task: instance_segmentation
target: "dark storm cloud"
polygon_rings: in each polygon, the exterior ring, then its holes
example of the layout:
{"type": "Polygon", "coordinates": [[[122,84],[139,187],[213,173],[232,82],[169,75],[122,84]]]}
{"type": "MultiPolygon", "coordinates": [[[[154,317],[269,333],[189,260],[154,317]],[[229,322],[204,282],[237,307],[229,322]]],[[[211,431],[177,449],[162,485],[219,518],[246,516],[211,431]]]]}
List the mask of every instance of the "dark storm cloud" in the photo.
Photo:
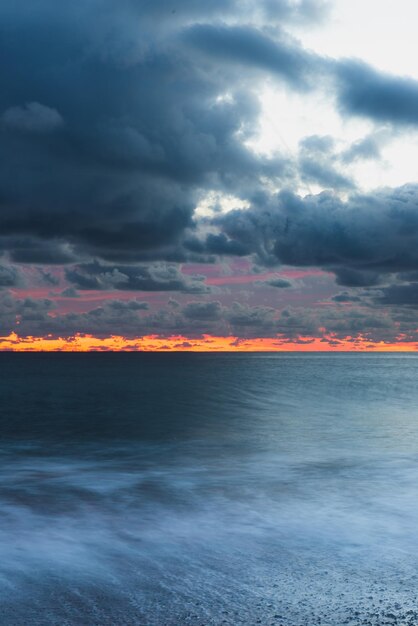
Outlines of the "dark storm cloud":
{"type": "MultiPolygon", "coordinates": [[[[327,307],[323,309],[284,309],[276,325],[276,329],[290,340],[294,341],[301,337],[314,337],[325,338],[331,335],[337,340],[342,340],[350,337],[354,339],[360,337],[372,341],[380,341],[391,342],[395,341],[399,333],[403,331],[393,317],[384,313],[357,306],[357,302],[350,301],[351,307],[327,307]]],[[[408,317],[407,325],[411,325],[412,318],[408,317]]],[[[414,333],[410,340],[416,340],[417,338],[414,333]]],[[[341,303],[346,304],[345,298],[341,303]]]]}
{"type": "Polygon", "coordinates": [[[227,238],[224,233],[215,234],[210,233],[204,242],[196,237],[191,237],[184,241],[184,245],[185,249],[194,253],[199,254],[202,259],[206,255],[217,255],[221,256],[225,255],[236,256],[246,256],[251,253],[251,249],[240,242],[233,240],[227,238]]]}
{"type": "MultiPolygon", "coordinates": [[[[67,263],[88,256],[116,262],[165,260],[180,262],[201,254],[247,254],[247,245],[215,233],[208,237],[206,250],[202,251],[192,236],[196,203],[211,189],[251,198],[263,192],[266,180],[277,185],[295,178],[297,166],[277,157],[257,156],[244,142],[256,132],[261,107],[257,97],[257,79],[271,75],[290,88],[319,87],[323,76],[337,81],[341,106],[346,111],[376,115],[361,89],[377,90],[376,103],[381,102],[381,85],[392,84],[369,67],[350,61],[332,62],[310,53],[285,33],[286,21],[318,19],[325,11],[326,2],[266,0],[262,2],[223,0],[205,3],[190,0],[149,2],[86,0],[57,5],[53,0],[34,0],[29,11],[24,0],[7,0],[0,6],[0,74],[3,80],[0,95],[0,229],[3,245],[9,249],[13,260],[22,263],[67,263]]],[[[336,188],[350,188],[350,180],[329,163],[314,158],[307,142],[299,164],[302,178],[336,188]]],[[[413,118],[410,94],[414,94],[413,80],[393,79],[397,92],[383,102],[404,102],[391,108],[413,118]]]]}
{"type": "Polygon", "coordinates": [[[109,302],[109,307],[115,310],[120,311],[130,310],[131,311],[141,311],[149,309],[149,304],[146,302],[135,300],[133,300],[126,302],[118,300],[114,300],[109,302]]]}
{"type": "Polygon", "coordinates": [[[205,53],[212,58],[221,59],[223,63],[236,63],[245,66],[247,72],[251,67],[264,70],[282,77],[296,88],[306,87],[310,81],[312,68],[315,62],[313,56],[303,51],[301,47],[287,37],[280,37],[277,32],[274,39],[256,29],[250,27],[217,25],[196,25],[185,32],[185,39],[193,45],[196,49],[205,53]]]}
{"type": "Polygon", "coordinates": [[[272,307],[252,306],[236,302],[226,306],[217,301],[208,301],[204,302],[190,302],[179,311],[184,320],[178,323],[187,331],[192,329],[196,332],[204,332],[209,330],[219,335],[232,335],[253,337],[258,336],[268,336],[277,332],[276,327],[278,311],[272,307]]]}
{"type": "Polygon", "coordinates": [[[293,286],[291,282],[285,279],[279,278],[272,278],[272,279],[265,281],[260,281],[260,284],[280,289],[287,289],[292,287],[293,286]]]}
{"type": "Polygon", "coordinates": [[[343,174],[337,171],[334,166],[330,164],[327,160],[322,158],[318,159],[311,155],[303,155],[299,160],[299,172],[302,181],[306,183],[316,183],[325,188],[337,190],[342,190],[353,189],[354,185],[353,181],[343,174]]]}
{"type": "Polygon", "coordinates": [[[418,81],[407,77],[395,76],[378,71],[363,62],[355,60],[348,60],[337,63],[335,67],[338,86],[338,102],[343,113],[367,117],[378,122],[387,122],[395,124],[411,124],[416,125],[418,121],[418,81]]]}
{"type": "Polygon", "coordinates": [[[48,325],[52,322],[53,318],[49,316],[50,312],[54,310],[55,306],[53,300],[42,298],[31,298],[17,299],[13,297],[7,292],[1,292],[0,297],[0,320],[1,336],[6,336],[14,330],[23,329],[24,333],[29,335],[39,333],[44,334],[48,333],[48,325]]]}
{"type": "Polygon", "coordinates": [[[261,0],[256,3],[252,0],[213,0],[209,3],[205,3],[200,0],[143,0],[139,3],[134,0],[128,0],[125,4],[133,7],[144,17],[157,17],[161,20],[168,21],[189,19],[210,18],[222,16],[223,18],[236,17],[241,14],[250,20],[258,17],[263,19],[308,22],[320,21],[329,13],[330,5],[329,0],[261,0]]]}
{"type": "MultiPolygon", "coordinates": [[[[274,319],[277,312],[266,307],[253,307],[236,303],[225,307],[218,301],[193,301],[183,305],[170,299],[166,305],[156,309],[145,302],[137,299],[125,300],[106,300],[99,306],[85,312],[71,312],[57,315],[56,305],[51,298],[16,298],[6,291],[0,291],[0,318],[1,336],[6,336],[15,331],[22,336],[43,336],[48,335],[69,337],[77,333],[86,333],[98,336],[120,335],[132,337],[155,333],[163,335],[183,334],[189,336],[200,336],[208,332],[220,335],[265,336],[274,331],[274,319]]],[[[60,295],[69,298],[76,297],[77,293],[71,291],[60,295]]]]}
{"type": "Polygon", "coordinates": [[[60,114],[55,110],[36,102],[31,102],[23,106],[15,106],[8,109],[2,114],[1,119],[3,127],[29,133],[48,133],[58,128],[63,124],[63,120],[60,114]]]}
{"type": "Polygon", "coordinates": [[[49,271],[42,269],[44,268],[39,268],[39,273],[41,278],[41,282],[46,285],[51,286],[55,286],[53,287],[58,286],[60,281],[58,277],[54,275],[49,271]]]}
{"type": "Polygon", "coordinates": [[[210,292],[210,288],[204,284],[204,276],[184,276],[176,266],[168,265],[162,263],[146,266],[142,265],[106,265],[96,262],[83,264],[67,269],[65,273],[66,279],[79,290],[102,290],[147,291],[180,291],[186,293],[202,294],[210,292]]]}
{"type": "Polygon", "coordinates": [[[418,282],[412,282],[408,284],[393,284],[379,290],[379,294],[374,297],[374,301],[376,304],[396,306],[405,306],[418,307],[418,282]]]}
{"type": "Polygon", "coordinates": [[[350,293],[346,291],[343,292],[338,294],[332,297],[331,300],[339,304],[343,304],[355,302],[360,302],[361,298],[358,296],[350,293]]]}
{"type": "Polygon", "coordinates": [[[186,318],[196,320],[214,321],[220,319],[222,311],[222,307],[220,302],[216,301],[210,302],[191,302],[186,305],[183,309],[183,313],[186,318]]]}
{"type": "MultiPolygon", "coordinates": [[[[272,75],[292,86],[319,86],[322,73],[337,77],[340,105],[345,111],[401,121],[415,121],[418,88],[413,80],[383,76],[366,65],[351,61],[332,63],[306,51],[283,31],[286,20],[314,19],[324,11],[324,2],[300,1],[239,2],[220,0],[210,3],[186,1],[170,2],[79,0],[59,6],[51,0],[34,0],[29,11],[23,0],[5,0],[0,8],[1,74],[0,114],[2,167],[0,171],[1,233],[28,235],[41,239],[63,239],[79,249],[113,260],[126,258],[125,254],[175,260],[185,230],[193,225],[193,211],[202,192],[212,188],[245,194],[260,186],[261,177],[284,176],[283,161],[254,155],[242,141],[256,129],[259,110],[251,68],[272,75]]],[[[329,186],[346,186],[348,181],[307,159],[301,164],[306,178],[328,179],[329,186]]]]}
{"type": "Polygon", "coordinates": [[[29,323],[28,324],[38,323],[44,324],[48,317],[49,312],[55,309],[55,304],[51,299],[37,298],[26,298],[17,302],[19,303],[16,308],[16,314],[19,318],[21,324],[29,323]]]}
{"type": "Polygon", "coordinates": [[[379,284],[380,280],[380,276],[379,272],[364,270],[360,270],[347,267],[329,268],[335,273],[337,284],[349,287],[360,287],[373,286],[379,284]]]}
{"type": "Polygon", "coordinates": [[[328,341],[329,333],[337,341],[348,337],[355,338],[360,336],[367,340],[393,342],[401,332],[408,341],[417,341],[417,334],[413,329],[418,327],[418,318],[413,308],[398,311],[391,306],[383,311],[374,311],[368,307],[359,307],[357,302],[350,301],[350,308],[340,306],[311,309],[304,307],[280,310],[266,307],[243,305],[236,302],[226,306],[217,301],[195,301],[183,306],[172,301],[155,311],[144,302],[137,300],[122,301],[116,300],[106,301],[100,306],[86,312],[57,315],[54,302],[49,299],[15,299],[6,292],[0,292],[0,317],[1,335],[6,336],[15,330],[21,336],[38,336],[69,337],[77,333],[87,333],[99,337],[120,335],[131,338],[154,333],[163,336],[181,335],[189,337],[199,337],[208,333],[221,336],[235,336],[240,338],[273,337],[295,342],[304,342],[316,336],[328,341]]]}
{"type": "Polygon", "coordinates": [[[70,298],[79,298],[80,296],[79,292],[74,288],[73,287],[69,287],[65,289],[64,289],[59,295],[63,297],[70,298]]]}
{"type": "MultiPolygon", "coordinates": [[[[141,301],[112,301],[85,313],[56,314],[52,300],[13,300],[1,292],[0,317],[3,328],[14,329],[17,317],[22,333],[120,333],[132,336],[152,331],[164,333],[211,332],[251,336],[281,333],[296,340],[299,334],[320,336],[326,326],[341,334],[363,327],[378,336],[392,333],[391,321],[364,311],[330,314],[296,311],[205,301],[210,289],[202,276],[183,275],[178,263],[190,261],[209,262],[223,256],[250,257],[261,266],[319,267],[335,273],[337,283],[352,288],[377,286],[367,303],[415,306],[414,270],[418,272],[418,186],[410,186],[360,195],[343,167],[361,159],[378,159],[386,136],[378,128],[418,123],[418,81],[384,74],[356,60],[330,60],[311,53],[286,33],[287,23],[318,21],[326,14],[326,2],[311,0],[215,0],[206,3],[199,0],[77,0],[65,4],[50,0],[4,0],[0,5],[0,252],[6,260],[0,268],[0,287],[22,287],[26,277],[13,263],[36,265],[67,265],[61,297],[76,298],[86,290],[183,292],[200,302],[170,304],[156,312],[141,301]],[[293,157],[259,155],[248,146],[257,133],[261,110],[259,92],[266,80],[278,89],[293,89],[309,98],[309,90],[322,90],[337,101],[342,116],[363,116],[377,123],[378,129],[341,152],[333,137],[306,137],[293,157]],[[217,213],[215,220],[196,218],[195,208],[211,192],[236,196],[251,208],[217,213]],[[292,191],[301,181],[352,194],[345,202],[332,192],[300,198],[292,191]],[[388,286],[389,275],[406,272],[405,281],[388,286]],[[271,189],[291,189],[273,196],[271,189]]],[[[53,270],[38,268],[43,285],[57,286],[59,280],[53,270]]],[[[291,284],[280,278],[268,281],[269,286],[284,289],[291,284]]],[[[334,303],[349,302],[335,295],[334,303]]]]}
{"type": "MultiPolygon", "coordinates": [[[[204,3],[190,0],[149,2],[86,0],[57,5],[53,0],[35,0],[28,11],[26,2],[6,0],[0,7],[0,73],[3,81],[0,96],[0,206],[0,231],[8,248],[13,237],[28,238],[29,245],[12,250],[14,260],[24,263],[53,263],[53,250],[41,251],[45,241],[68,243],[76,255],[89,255],[114,261],[166,259],[179,262],[188,256],[182,247],[185,230],[193,228],[193,211],[203,192],[210,189],[246,194],[260,186],[261,177],[281,179],[285,166],[279,159],[255,155],[242,141],[255,131],[260,108],[249,78],[228,63],[234,61],[278,74],[287,83],[302,84],[310,57],[282,34],[277,42],[260,30],[237,24],[240,14],[242,21],[269,19],[270,24],[301,18],[305,14],[314,20],[323,9],[322,2],[300,1],[235,2],[226,0],[204,3]],[[220,25],[218,16],[234,18],[235,26],[220,25]],[[200,46],[207,58],[204,63],[197,50],[200,46]]],[[[69,249],[55,260],[59,263],[71,262],[69,249]]],[[[213,241],[215,251],[225,242],[213,241]]]]}
{"type": "Polygon", "coordinates": [[[336,273],[339,284],[350,286],[376,285],[380,275],[418,269],[418,185],[407,185],[396,189],[384,189],[370,194],[353,194],[346,202],[329,192],[303,198],[289,192],[282,192],[270,199],[262,198],[262,202],[249,210],[236,210],[215,219],[216,223],[228,237],[251,247],[254,254],[267,265],[282,264],[296,266],[319,267],[336,273]]]}
{"type": "Polygon", "coordinates": [[[17,263],[34,264],[59,265],[66,264],[73,262],[77,259],[74,254],[66,243],[51,241],[42,241],[27,237],[11,238],[6,238],[3,242],[4,247],[9,250],[9,254],[12,261],[17,263]]]}
{"type": "Polygon", "coordinates": [[[270,307],[259,306],[253,307],[236,302],[234,302],[228,312],[226,317],[230,324],[235,328],[256,326],[255,327],[267,326],[270,327],[273,325],[273,319],[276,314],[276,310],[270,307]]]}
{"type": "Polygon", "coordinates": [[[378,312],[375,313],[358,309],[351,309],[348,311],[345,310],[343,314],[337,312],[322,316],[322,320],[326,322],[328,332],[337,333],[339,337],[346,337],[347,335],[356,336],[360,334],[368,334],[371,340],[385,340],[393,341],[399,332],[394,324],[392,319],[383,315],[378,312]]]}
{"type": "Polygon", "coordinates": [[[387,130],[383,129],[372,132],[342,151],[338,150],[335,139],[329,135],[323,136],[313,135],[304,138],[299,145],[299,157],[298,166],[300,179],[306,183],[315,183],[326,189],[349,191],[355,190],[354,181],[345,173],[346,165],[360,160],[375,159],[380,159],[380,152],[381,148],[391,135],[387,130]]]}
{"type": "Polygon", "coordinates": [[[6,337],[11,331],[16,331],[22,336],[43,336],[49,334],[56,336],[71,336],[78,332],[94,334],[98,336],[108,336],[115,333],[133,336],[146,332],[146,326],[142,318],[147,310],[147,304],[136,300],[124,302],[115,300],[106,302],[103,306],[97,307],[84,313],[69,313],[61,315],[49,315],[54,312],[55,305],[50,299],[32,299],[28,298],[21,300],[6,295],[0,299],[0,321],[2,330],[1,335],[6,337]]]}
{"type": "Polygon", "coordinates": [[[21,271],[17,267],[10,265],[0,265],[0,288],[7,287],[21,287],[25,285],[26,281],[21,271]]]}

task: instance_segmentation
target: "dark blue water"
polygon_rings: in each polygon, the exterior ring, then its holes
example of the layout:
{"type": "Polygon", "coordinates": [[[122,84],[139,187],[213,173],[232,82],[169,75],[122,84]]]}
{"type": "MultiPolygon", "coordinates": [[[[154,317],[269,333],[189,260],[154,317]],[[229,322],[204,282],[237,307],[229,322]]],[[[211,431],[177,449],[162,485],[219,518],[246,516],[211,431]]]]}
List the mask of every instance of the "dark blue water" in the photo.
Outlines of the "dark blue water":
{"type": "Polygon", "coordinates": [[[417,624],[418,568],[418,357],[411,355],[358,355],[40,354],[0,354],[0,623],[6,625],[182,625],[255,624],[297,626],[357,624],[417,624]]]}

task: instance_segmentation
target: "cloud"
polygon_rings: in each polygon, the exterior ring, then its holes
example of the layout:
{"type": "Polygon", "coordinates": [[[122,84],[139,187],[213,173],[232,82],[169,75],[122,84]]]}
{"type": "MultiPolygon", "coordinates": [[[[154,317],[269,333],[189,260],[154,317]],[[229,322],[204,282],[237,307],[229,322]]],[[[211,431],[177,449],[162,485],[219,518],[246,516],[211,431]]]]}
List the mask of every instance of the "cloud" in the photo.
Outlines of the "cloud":
{"type": "Polygon", "coordinates": [[[331,298],[332,300],[333,301],[339,304],[343,304],[355,302],[361,302],[361,298],[358,295],[352,294],[346,291],[345,291],[336,295],[331,298]]]}
{"type": "Polygon", "coordinates": [[[131,265],[107,265],[96,262],[77,265],[67,269],[65,273],[66,279],[79,290],[111,290],[134,291],[178,291],[193,294],[203,294],[208,293],[212,290],[204,282],[204,276],[186,276],[175,266],[161,263],[147,266],[131,265]]]}
{"type": "MultiPolygon", "coordinates": [[[[54,0],[34,0],[29,11],[24,0],[6,0],[0,4],[1,71],[0,116],[0,287],[18,289],[24,285],[58,287],[67,310],[80,308],[87,289],[99,292],[162,292],[161,301],[173,292],[184,294],[159,309],[137,299],[104,301],[85,313],[58,314],[52,299],[11,299],[2,288],[0,318],[5,327],[35,333],[112,332],[135,335],[152,330],[163,333],[212,331],[248,336],[280,333],[297,339],[300,334],[321,336],[330,327],[337,333],[356,332],[360,326],[381,338],[395,332],[393,307],[415,307],[418,260],[418,185],[359,193],[347,167],[367,159],[379,159],[386,140],[418,122],[418,82],[411,78],[386,74],[358,60],[326,58],[311,52],[287,32],[290,23],[310,25],[324,18],[329,4],[320,0],[215,0],[206,3],[195,0],[78,0],[58,6],[54,0]],[[262,267],[317,267],[330,272],[348,290],[334,296],[335,283],[323,298],[335,313],[255,305],[255,295],[235,284],[228,293],[219,288],[214,302],[204,276],[182,271],[181,263],[218,261],[218,257],[240,257],[236,265],[253,262],[262,267]],[[263,111],[260,94],[265,85],[309,99],[315,93],[336,103],[343,118],[361,116],[376,124],[364,137],[347,146],[328,134],[306,136],[294,152],[266,154],[253,149],[263,111]],[[208,197],[221,198],[215,217],[199,217],[208,197]],[[332,191],[302,197],[295,191],[302,186],[317,185],[332,191]],[[369,309],[384,305],[385,315],[374,315],[369,309]],[[230,210],[231,196],[243,208],[230,210]],[[244,302],[230,302],[242,295],[244,302]],[[359,288],[370,287],[366,296],[359,288]]],[[[277,276],[263,284],[280,289],[290,288],[292,283],[277,276]]],[[[267,289],[265,304],[278,295],[267,289]]]]}
{"type": "Polygon", "coordinates": [[[39,268],[39,272],[41,279],[42,283],[49,286],[55,286],[59,285],[60,281],[59,277],[53,274],[53,273],[42,268],[39,268]]]}
{"type": "Polygon", "coordinates": [[[0,265],[0,288],[9,287],[21,287],[25,285],[26,281],[23,274],[17,267],[10,265],[0,265]]]}
{"type": "Polygon", "coordinates": [[[340,190],[353,189],[355,185],[351,179],[339,172],[323,158],[316,158],[311,155],[303,155],[299,161],[299,170],[302,181],[306,183],[315,183],[327,189],[340,190]]]}
{"type": "Polygon", "coordinates": [[[257,306],[253,307],[236,302],[234,302],[227,313],[226,318],[233,328],[250,327],[267,327],[271,328],[273,324],[273,319],[276,314],[276,310],[271,307],[257,306]]]}
{"type": "Polygon", "coordinates": [[[21,336],[39,336],[70,337],[77,333],[85,333],[100,337],[119,335],[129,338],[152,334],[168,337],[178,335],[191,338],[209,333],[218,336],[234,336],[239,338],[276,337],[289,341],[304,342],[316,337],[328,341],[330,333],[335,340],[362,338],[367,340],[393,342],[401,334],[409,341],[418,341],[417,327],[418,319],[414,306],[402,310],[389,306],[383,310],[374,310],[368,305],[353,299],[349,299],[350,307],[341,306],[347,299],[336,300],[336,306],[309,308],[305,307],[287,308],[280,310],[270,307],[244,305],[236,302],[224,306],[218,301],[194,301],[182,306],[167,305],[157,309],[140,300],[105,300],[103,304],[88,311],[59,314],[53,301],[45,298],[36,299],[32,298],[17,299],[3,291],[0,295],[0,323],[4,337],[15,330],[21,336]]]}
{"type": "Polygon", "coordinates": [[[343,164],[348,164],[364,160],[379,160],[381,157],[381,150],[390,138],[391,134],[388,130],[383,129],[381,130],[375,131],[354,142],[345,150],[343,152],[340,157],[343,164]]]}
{"type": "Polygon", "coordinates": [[[135,300],[125,301],[113,300],[108,303],[108,306],[112,309],[118,311],[144,311],[149,309],[149,305],[147,302],[135,300]]]}
{"type": "Polygon", "coordinates": [[[369,118],[378,122],[387,122],[395,124],[417,125],[418,121],[418,81],[408,77],[395,76],[376,70],[362,61],[354,60],[347,60],[335,63],[335,68],[338,86],[338,102],[341,110],[344,114],[355,115],[369,118]]]}
{"type": "Polygon", "coordinates": [[[197,50],[204,52],[212,58],[221,59],[223,63],[237,63],[245,66],[247,72],[252,67],[270,72],[279,76],[296,88],[302,88],[307,86],[309,82],[311,65],[313,64],[312,55],[305,53],[299,45],[281,33],[275,33],[274,39],[257,29],[246,26],[234,26],[199,24],[193,26],[185,32],[185,40],[197,50]]]}
{"type": "Polygon", "coordinates": [[[37,102],[30,102],[23,106],[13,106],[4,111],[0,118],[4,127],[14,130],[37,133],[49,133],[61,127],[64,123],[62,116],[54,109],[37,102]]]}
{"type": "Polygon", "coordinates": [[[279,278],[273,278],[266,281],[260,281],[260,284],[280,289],[287,289],[292,287],[293,286],[291,282],[285,279],[279,278]]]}
{"type": "Polygon", "coordinates": [[[335,138],[329,135],[315,135],[307,136],[299,142],[299,156],[298,165],[299,175],[303,183],[314,183],[319,185],[323,188],[338,191],[354,191],[356,182],[346,173],[347,166],[362,160],[381,160],[381,150],[394,134],[387,128],[383,128],[372,131],[342,150],[335,138]]]}
{"type": "Polygon", "coordinates": [[[337,158],[335,150],[335,140],[330,136],[322,136],[315,135],[306,137],[300,142],[298,167],[301,180],[306,183],[315,183],[325,188],[337,190],[349,190],[354,188],[354,183],[350,178],[336,168],[337,158]]]}
{"type": "Polygon", "coordinates": [[[378,293],[373,299],[375,304],[395,306],[403,306],[418,307],[418,282],[412,282],[408,284],[394,284],[381,288],[378,293]]]}
{"type": "Polygon", "coordinates": [[[247,256],[252,251],[248,247],[240,242],[234,240],[228,239],[224,233],[209,233],[207,236],[205,241],[200,240],[196,237],[191,237],[184,241],[184,246],[186,249],[200,255],[201,259],[208,255],[217,255],[222,256],[226,255],[239,256],[247,256]]]}
{"type": "Polygon", "coordinates": [[[12,250],[13,259],[23,263],[54,263],[49,242],[68,249],[56,262],[70,262],[69,256],[102,258],[114,262],[167,260],[178,263],[194,255],[182,245],[195,227],[193,212],[202,195],[211,190],[244,195],[263,185],[263,177],[279,180],[285,175],[283,159],[255,154],[243,141],[257,130],[260,107],[250,76],[242,75],[228,64],[240,58],[246,66],[275,67],[285,81],[302,84],[306,61],[298,46],[288,42],[284,34],[278,43],[259,29],[244,26],[248,19],[278,21],[298,19],[306,8],[321,12],[322,2],[223,2],[201,3],[188,0],[151,2],[80,0],[58,7],[53,0],[36,0],[28,13],[23,2],[7,0],[0,6],[1,71],[3,88],[0,97],[0,159],[0,219],[1,245],[12,250]],[[238,21],[234,26],[219,25],[219,15],[238,21]],[[27,240],[27,245],[13,250],[14,240],[27,240]],[[205,63],[197,51],[198,46],[208,54],[205,63]]]}
{"type": "Polygon", "coordinates": [[[3,245],[5,249],[8,249],[10,258],[13,262],[25,264],[54,265],[58,265],[67,264],[75,261],[76,257],[68,244],[64,242],[54,241],[42,241],[29,237],[11,237],[3,239],[3,245]]]}
{"type": "Polygon", "coordinates": [[[79,292],[74,288],[73,287],[69,287],[65,289],[60,293],[60,296],[68,298],[79,298],[80,296],[79,292]]]}
{"type": "Polygon", "coordinates": [[[269,198],[264,197],[261,203],[248,210],[236,210],[215,219],[216,224],[225,232],[226,236],[250,247],[259,261],[267,265],[283,264],[293,266],[319,267],[336,273],[340,285],[361,286],[378,283],[380,275],[409,270],[418,270],[418,185],[406,185],[395,189],[384,189],[366,194],[353,193],[345,202],[329,191],[303,198],[290,192],[282,192],[269,198]]]}
{"type": "MultiPolygon", "coordinates": [[[[301,178],[335,188],[350,189],[351,181],[327,161],[318,159],[306,141],[299,164],[276,154],[269,156],[255,153],[246,142],[257,132],[261,110],[257,90],[266,75],[293,89],[319,88],[322,78],[337,81],[339,103],[345,111],[360,112],[352,103],[365,100],[355,95],[363,83],[372,89],[388,80],[367,66],[350,61],[332,62],[307,51],[285,32],[287,22],[318,19],[327,10],[324,2],[286,0],[239,3],[231,0],[200,3],[190,0],[149,2],[78,0],[58,9],[52,0],[36,0],[28,14],[22,1],[5,0],[0,9],[0,32],[3,50],[0,60],[3,88],[0,97],[0,159],[0,218],[1,246],[11,251],[12,259],[22,263],[71,263],[76,259],[99,258],[115,263],[164,261],[183,262],[200,256],[194,211],[199,201],[211,190],[250,199],[270,188],[291,184],[300,170],[301,178]]],[[[215,232],[206,239],[207,254],[247,254],[247,245],[215,232]]],[[[403,89],[395,98],[406,98],[410,91],[403,89]]]]}
{"type": "Polygon", "coordinates": [[[218,301],[211,302],[191,302],[186,305],[183,309],[183,315],[187,318],[192,320],[215,321],[220,319],[222,311],[221,303],[218,301]]]}
{"type": "Polygon", "coordinates": [[[305,22],[311,23],[324,18],[329,13],[330,3],[326,0],[261,0],[256,3],[252,0],[214,0],[210,3],[203,3],[198,0],[182,0],[174,3],[170,0],[143,0],[141,4],[131,1],[127,3],[129,7],[133,7],[135,12],[143,18],[159,19],[163,22],[182,22],[185,18],[190,20],[218,18],[220,14],[224,19],[235,18],[240,14],[253,21],[270,19],[271,23],[287,21],[305,22]]]}
{"type": "Polygon", "coordinates": [[[347,267],[339,267],[335,268],[330,268],[335,272],[337,284],[349,287],[362,287],[378,285],[380,283],[381,279],[380,275],[378,271],[372,271],[355,269],[347,267]]]}

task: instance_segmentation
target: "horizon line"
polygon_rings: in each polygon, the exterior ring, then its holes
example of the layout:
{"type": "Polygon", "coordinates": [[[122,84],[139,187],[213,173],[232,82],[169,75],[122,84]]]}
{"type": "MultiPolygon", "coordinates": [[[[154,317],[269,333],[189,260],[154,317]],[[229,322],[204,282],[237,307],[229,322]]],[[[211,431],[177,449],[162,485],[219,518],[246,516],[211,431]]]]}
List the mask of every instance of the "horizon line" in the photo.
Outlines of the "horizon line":
{"type": "Polygon", "coordinates": [[[278,353],[282,352],[295,353],[305,352],[318,353],[324,352],[333,353],[369,353],[384,352],[413,353],[418,352],[418,342],[410,341],[403,335],[398,336],[395,341],[373,341],[363,335],[339,337],[332,333],[319,337],[299,336],[292,340],[281,336],[246,338],[231,336],[217,336],[204,334],[199,337],[189,337],[181,335],[162,336],[154,334],[131,338],[120,335],[113,335],[101,338],[90,334],[79,333],[69,336],[19,336],[15,331],[6,336],[0,337],[0,352],[130,352],[167,353],[174,352],[181,353],[188,352],[211,353],[278,353]]]}

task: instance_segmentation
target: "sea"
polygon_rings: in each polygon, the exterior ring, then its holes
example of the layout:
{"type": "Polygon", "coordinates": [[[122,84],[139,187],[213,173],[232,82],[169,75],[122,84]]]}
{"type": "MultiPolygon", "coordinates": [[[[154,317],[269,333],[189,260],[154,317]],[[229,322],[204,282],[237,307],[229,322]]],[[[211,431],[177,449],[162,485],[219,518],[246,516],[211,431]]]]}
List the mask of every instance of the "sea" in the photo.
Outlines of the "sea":
{"type": "Polygon", "coordinates": [[[293,353],[213,354],[88,353],[0,353],[0,625],[5,626],[125,626],[239,626],[344,626],[395,624],[418,625],[418,354],[293,353]]]}

